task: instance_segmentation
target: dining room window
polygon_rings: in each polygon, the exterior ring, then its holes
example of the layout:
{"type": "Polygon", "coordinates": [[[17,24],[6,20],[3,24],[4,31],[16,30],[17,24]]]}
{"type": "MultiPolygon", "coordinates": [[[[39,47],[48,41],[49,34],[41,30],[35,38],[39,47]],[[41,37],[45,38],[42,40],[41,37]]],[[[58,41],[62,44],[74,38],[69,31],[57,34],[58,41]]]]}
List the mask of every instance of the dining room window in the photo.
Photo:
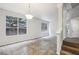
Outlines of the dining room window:
{"type": "Polygon", "coordinates": [[[18,35],[22,34],[26,34],[26,19],[21,18],[17,17],[10,16],[6,16],[6,35],[9,36],[11,35],[15,35],[20,34],[18,35]]]}
{"type": "Polygon", "coordinates": [[[42,23],[41,26],[41,31],[47,31],[48,30],[48,26],[47,23],[42,23]]]}

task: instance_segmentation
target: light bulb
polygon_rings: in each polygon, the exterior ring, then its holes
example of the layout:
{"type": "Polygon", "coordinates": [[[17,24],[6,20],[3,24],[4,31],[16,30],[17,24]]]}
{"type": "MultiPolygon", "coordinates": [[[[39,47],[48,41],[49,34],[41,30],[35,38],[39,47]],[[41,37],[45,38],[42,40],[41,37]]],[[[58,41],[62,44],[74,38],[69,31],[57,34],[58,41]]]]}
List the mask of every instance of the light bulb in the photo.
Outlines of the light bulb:
{"type": "Polygon", "coordinates": [[[26,17],[28,19],[32,19],[34,17],[30,14],[27,14],[26,17]]]}

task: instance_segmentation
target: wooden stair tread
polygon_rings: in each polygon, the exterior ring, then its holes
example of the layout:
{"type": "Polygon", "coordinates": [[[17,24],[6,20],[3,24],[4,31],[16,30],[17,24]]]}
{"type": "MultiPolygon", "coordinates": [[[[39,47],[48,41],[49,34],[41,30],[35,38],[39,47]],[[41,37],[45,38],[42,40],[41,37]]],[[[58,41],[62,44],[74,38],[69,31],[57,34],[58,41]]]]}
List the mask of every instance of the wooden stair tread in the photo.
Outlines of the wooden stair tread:
{"type": "Polygon", "coordinates": [[[69,46],[65,45],[62,47],[66,48],[76,51],[78,51],[79,53],[79,49],[69,46]]]}
{"type": "Polygon", "coordinates": [[[71,43],[75,43],[79,44],[79,38],[78,37],[74,37],[70,38],[67,37],[67,39],[66,37],[64,41],[71,42],[71,43]]]}
{"type": "Polygon", "coordinates": [[[61,51],[61,55],[75,55],[71,53],[63,50],[61,51]]]}
{"type": "Polygon", "coordinates": [[[69,46],[63,45],[62,50],[64,50],[74,54],[79,55],[79,49],[69,46]]]}
{"type": "Polygon", "coordinates": [[[70,55],[74,54],[75,55],[79,55],[79,38],[75,37],[70,38],[69,37],[65,38],[65,40],[63,42],[62,49],[61,50],[61,54],[64,55],[70,55]]]}
{"type": "Polygon", "coordinates": [[[78,43],[74,43],[65,41],[63,41],[63,45],[74,47],[79,49],[79,44],[78,43]]]}
{"type": "Polygon", "coordinates": [[[61,52],[63,50],[70,53],[77,55],[79,55],[79,44],[77,44],[69,42],[64,41],[63,44],[61,52]]]}

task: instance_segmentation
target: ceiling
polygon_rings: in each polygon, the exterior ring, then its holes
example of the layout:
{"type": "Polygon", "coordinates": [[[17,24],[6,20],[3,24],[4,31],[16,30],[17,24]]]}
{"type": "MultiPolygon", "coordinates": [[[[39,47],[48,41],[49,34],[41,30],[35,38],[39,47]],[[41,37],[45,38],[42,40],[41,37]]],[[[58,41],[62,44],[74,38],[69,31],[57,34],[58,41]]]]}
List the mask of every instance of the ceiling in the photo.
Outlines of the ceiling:
{"type": "MultiPolygon", "coordinates": [[[[30,6],[31,14],[36,17],[41,19],[50,21],[56,18],[57,18],[57,4],[55,3],[30,3],[30,6]]],[[[1,8],[12,11],[23,14],[27,14],[28,12],[28,3],[24,4],[26,3],[0,3],[0,8],[1,8]]]]}

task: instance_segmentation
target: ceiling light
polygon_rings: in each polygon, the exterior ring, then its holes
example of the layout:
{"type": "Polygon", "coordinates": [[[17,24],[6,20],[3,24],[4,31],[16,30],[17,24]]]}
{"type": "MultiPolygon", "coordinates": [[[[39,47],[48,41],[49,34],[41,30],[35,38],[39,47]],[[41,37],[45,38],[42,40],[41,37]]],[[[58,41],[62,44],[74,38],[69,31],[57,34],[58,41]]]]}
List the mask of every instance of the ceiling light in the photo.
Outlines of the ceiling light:
{"type": "Polygon", "coordinates": [[[34,17],[30,14],[27,14],[26,17],[28,19],[32,19],[34,17]]]}
{"type": "Polygon", "coordinates": [[[31,14],[31,10],[30,6],[31,8],[30,4],[29,2],[28,7],[28,12],[30,13],[25,15],[27,19],[32,19],[33,17],[31,14]]]}

